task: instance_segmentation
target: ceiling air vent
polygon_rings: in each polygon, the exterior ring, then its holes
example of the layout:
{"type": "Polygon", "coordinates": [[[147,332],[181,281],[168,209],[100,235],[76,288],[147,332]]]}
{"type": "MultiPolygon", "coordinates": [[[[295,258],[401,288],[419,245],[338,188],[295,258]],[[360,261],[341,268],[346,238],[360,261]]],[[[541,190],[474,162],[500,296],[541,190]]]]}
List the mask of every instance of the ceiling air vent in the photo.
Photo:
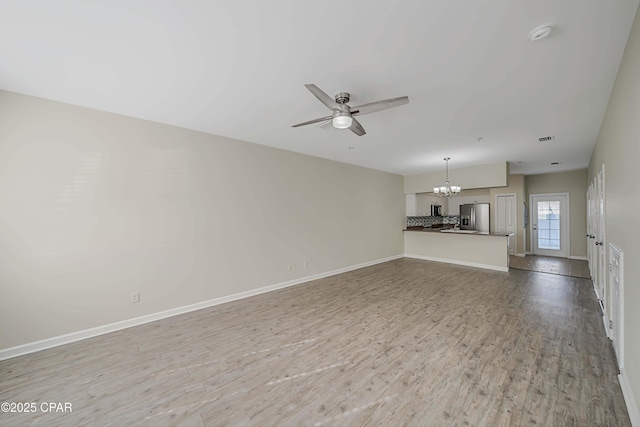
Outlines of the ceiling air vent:
{"type": "Polygon", "coordinates": [[[552,135],[550,136],[539,137],[539,142],[546,142],[551,141],[555,139],[555,136],[552,135]]]}

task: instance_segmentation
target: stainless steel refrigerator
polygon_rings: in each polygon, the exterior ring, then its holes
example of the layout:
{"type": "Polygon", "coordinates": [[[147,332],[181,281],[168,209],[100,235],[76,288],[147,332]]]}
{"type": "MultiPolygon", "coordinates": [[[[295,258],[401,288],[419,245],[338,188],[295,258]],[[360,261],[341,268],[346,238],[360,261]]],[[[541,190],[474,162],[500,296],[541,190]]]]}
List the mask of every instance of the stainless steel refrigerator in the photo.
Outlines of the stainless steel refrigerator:
{"type": "Polygon", "coordinates": [[[476,204],[465,204],[460,206],[460,229],[467,230],[475,230],[479,232],[490,232],[490,224],[489,203],[478,203],[476,204]]]}

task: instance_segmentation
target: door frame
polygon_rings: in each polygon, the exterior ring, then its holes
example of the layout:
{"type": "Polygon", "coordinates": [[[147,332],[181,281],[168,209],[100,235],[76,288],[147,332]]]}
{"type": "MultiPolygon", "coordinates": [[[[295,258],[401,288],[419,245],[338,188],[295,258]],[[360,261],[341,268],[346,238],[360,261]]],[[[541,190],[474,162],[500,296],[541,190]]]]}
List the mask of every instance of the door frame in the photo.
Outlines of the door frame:
{"type": "Polygon", "coordinates": [[[511,196],[514,197],[514,209],[512,214],[512,218],[515,225],[513,240],[514,244],[514,256],[524,256],[524,254],[518,254],[518,232],[517,234],[518,226],[517,221],[518,217],[517,210],[518,206],[517,201],[517,193],[501,193],[495,195],[495,201],[494,199],[495,206],[494,213],[495,217],[494,221],[495,227],[496,232],[498,228],[498,197],[507,197],[511,196]]]}
{"type": "MultiPolygon", "coordinates": [[[[546,193],[530,194],[529,197],[530,207],[529,205],[530,213],[530,223],[531,225],[529,229],[530,242],[530,247],[532,255],[536,255],[535,250],[536,242],[534,236],[533,224],[534,224],[533,218],[537,219],[537,215],[534,217],[533,213],[535,208],[534,197],[565,197],[566,203],[565,210],[566,208],[566,219],[563,227],[561,222],[561,241],[565,241],[565,254],[560,257],[568,258],[570,257],[571,251],[570,241],[571,237],[570,228],[571,224],[570,215],[570,194],[566,191],[561,193],[546,193]]],[[[536,226],[537,228],[537,221],[536,226]]]]}

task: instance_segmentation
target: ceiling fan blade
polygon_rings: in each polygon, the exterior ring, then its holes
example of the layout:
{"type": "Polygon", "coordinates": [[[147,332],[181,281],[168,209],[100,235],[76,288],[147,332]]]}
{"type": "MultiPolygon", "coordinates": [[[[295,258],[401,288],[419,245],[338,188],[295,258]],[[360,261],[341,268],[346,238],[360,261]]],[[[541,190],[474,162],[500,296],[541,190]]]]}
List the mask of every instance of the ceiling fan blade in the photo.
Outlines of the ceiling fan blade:
{"type": "Polygon", "coordinates": [[[409,103],[409,99],[406,95],[402,97],[387,99],[357,106],[351,108],[352,115],[359,115],[371,113],[386,109],[392,108],[398,106],[409,103]]]}
{"type": "Polygon", "coordinates": [[[333,124],[331,119],[317,125],[315,126],[324,130],[333,128],[333,124]]]}
{"type": "Polygon", "coordinates": [[[341,106],[334,101],[334,99],[329,96],[323,91],[314,84],[305,84],[306,88],[327,107],[332,110],[341,110],[341,106]]]}
{"type": "Polygon", "coordinates": [[[329,120],[333,119],[332,118],[332,116],[326,116],[328,117],[324,117],[304,122],[297,124],[291,126],[293,127],[298,127],[311,124],[329,120]]]}
{"type": "Polygon", "coordinates": [[[352,125],[348,128],[358,136],[362,136],[367,133],[366,132],[362,126],[356,119],[355,117],[352,117],[352,125]]]}

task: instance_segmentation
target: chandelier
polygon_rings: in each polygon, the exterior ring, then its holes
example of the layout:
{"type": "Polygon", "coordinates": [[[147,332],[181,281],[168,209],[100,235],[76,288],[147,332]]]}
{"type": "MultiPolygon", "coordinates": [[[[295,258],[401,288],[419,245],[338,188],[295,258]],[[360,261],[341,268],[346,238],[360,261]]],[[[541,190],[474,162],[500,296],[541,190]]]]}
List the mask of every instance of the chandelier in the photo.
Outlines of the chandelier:
{"type": "Polygon", "coordinates": [[[447,157],[443,159],[446,161],[446,174],[445,185],[443,186],[433,188],[434,194],[446,199],[450,199],[461,191],[461,186],[454,186],[450,185],[448,174],[448,162],[451,158],[447,157]]]}

